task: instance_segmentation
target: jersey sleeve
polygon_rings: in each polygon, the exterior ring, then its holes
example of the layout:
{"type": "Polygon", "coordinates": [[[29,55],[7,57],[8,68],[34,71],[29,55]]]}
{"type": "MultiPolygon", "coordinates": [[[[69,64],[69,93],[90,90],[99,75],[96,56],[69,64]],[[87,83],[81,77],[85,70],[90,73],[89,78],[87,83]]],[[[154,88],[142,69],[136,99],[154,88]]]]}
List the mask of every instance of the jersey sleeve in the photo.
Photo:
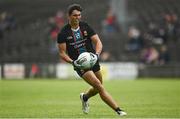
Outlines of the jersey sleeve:
{"type": "Polygon", "coordinates": [[[90,37],[96,34],[96,33],[87,23],[87,29],[89,36],[90,37]]]}
{"type": "Polygon", "coordinates": [[[65,31],[61,31],[58,35],[57,39],[57,43],[65,43],[66,41],[66,34],[63,32],[65,31]]]}

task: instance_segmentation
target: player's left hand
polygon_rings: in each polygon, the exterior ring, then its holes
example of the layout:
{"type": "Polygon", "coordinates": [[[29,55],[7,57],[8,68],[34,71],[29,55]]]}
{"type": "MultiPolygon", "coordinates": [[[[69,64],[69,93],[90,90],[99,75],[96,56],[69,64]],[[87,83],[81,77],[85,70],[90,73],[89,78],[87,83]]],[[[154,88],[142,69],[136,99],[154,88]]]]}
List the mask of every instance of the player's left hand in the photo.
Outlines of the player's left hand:
{"type": "Polygon", "coordinates": [[[72,64],[75,70],[76,69],[81,69],[82,68],[81,64],[78,63],[78,60],[74,60],[72,63],[72,64]]]}

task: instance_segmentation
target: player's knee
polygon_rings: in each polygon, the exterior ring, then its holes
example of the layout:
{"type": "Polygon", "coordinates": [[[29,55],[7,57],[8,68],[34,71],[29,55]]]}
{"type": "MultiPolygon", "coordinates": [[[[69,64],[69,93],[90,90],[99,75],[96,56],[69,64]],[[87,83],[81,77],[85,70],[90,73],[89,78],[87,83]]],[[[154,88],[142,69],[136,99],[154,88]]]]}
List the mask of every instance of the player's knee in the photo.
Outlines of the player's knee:
{"type": "Polygon", "coordinates": [[[102,79],[98,80],[101,82],[102,85],[103,83],[102,79]]]}
{"type": "Polygon", "coordinates": [[[104,88],[101,82],[100,82],[96,84],[96,87],[93,87],[99,92],[101,92],[105,89],[104,88]]]}

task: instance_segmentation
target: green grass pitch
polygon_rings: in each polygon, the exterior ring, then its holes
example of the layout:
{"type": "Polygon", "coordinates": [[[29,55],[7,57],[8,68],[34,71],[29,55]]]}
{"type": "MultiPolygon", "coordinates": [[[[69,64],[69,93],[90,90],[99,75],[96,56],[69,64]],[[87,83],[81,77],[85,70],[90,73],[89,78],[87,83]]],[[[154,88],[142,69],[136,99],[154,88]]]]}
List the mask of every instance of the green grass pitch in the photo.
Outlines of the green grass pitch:
{"type": "MultiPolygon", "coordinates": [[[[52,79],[46,80],[40,79],[30,80],[26,80],[0,80],[0,118],[75,118],[119,118],[114,111],[110,108],[102,101],[98,95],[90,99],[90,113],[87,115],[83,114],[81,110],[81,103],[79,98],[79,94],[90,87],[82,80],[58,80],[52,79]]],[[[180,79],[139,79],[137,80],[120,80],[104,81],[104,85],[107,90],[128,114],[125,118],[180,118],[180,79]]]]}

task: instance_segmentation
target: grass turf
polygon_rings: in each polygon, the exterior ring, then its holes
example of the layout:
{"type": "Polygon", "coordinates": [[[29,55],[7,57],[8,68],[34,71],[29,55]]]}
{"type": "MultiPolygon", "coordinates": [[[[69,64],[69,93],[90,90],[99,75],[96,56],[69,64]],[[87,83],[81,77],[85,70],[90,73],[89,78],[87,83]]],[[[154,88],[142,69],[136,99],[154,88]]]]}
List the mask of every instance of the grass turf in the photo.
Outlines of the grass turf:
{"type": "MultiPolygon", "coordinates": [[[[98,95],[90,99],[90,112],[88,115],[84,115],[81,110],[81,103],[79,99],[79,93],[82,92],[89,87],[83,80],[47,80],[38,79],[34,80],[0,80],[0,119],[5,117],[10,118],[118,118],[117,114],[103,102],[101,100],[98,95]]],[[[145,80],[140,79],[138,80],[119,80],[105,81],[104,85],[107,90],[128,114],[127,118],[180,118],[180,80],[176,79],[175,80],[167,79],[151,79],[145,80]]]]}

